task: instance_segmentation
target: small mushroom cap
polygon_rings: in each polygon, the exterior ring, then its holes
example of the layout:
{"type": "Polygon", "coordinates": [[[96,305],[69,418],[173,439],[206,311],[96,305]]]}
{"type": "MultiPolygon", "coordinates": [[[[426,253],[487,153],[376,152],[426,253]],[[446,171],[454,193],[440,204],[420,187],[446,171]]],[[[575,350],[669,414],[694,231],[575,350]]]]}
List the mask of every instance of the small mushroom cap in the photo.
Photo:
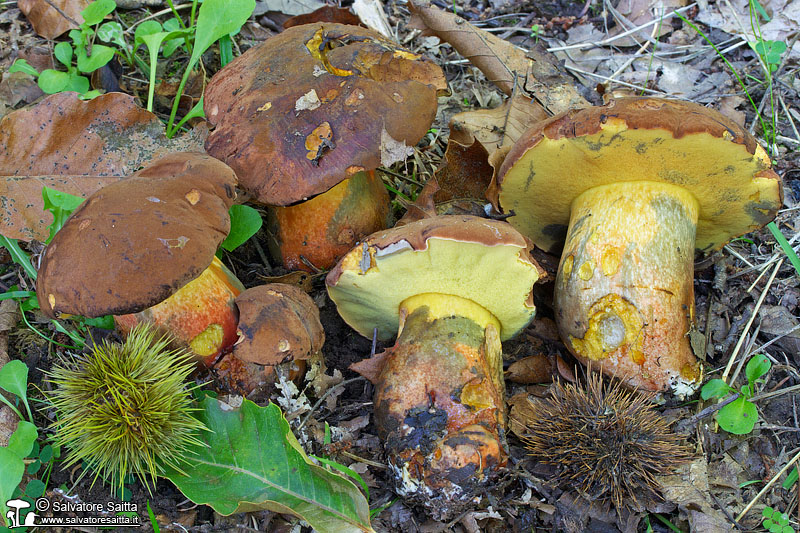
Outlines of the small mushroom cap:
{"type": "Polygon", "coordinates": [[[732,238],[760,228],[773,219],[782,203],[782,182],[770,166],[770,158],[752,135],[720,113],[696,104],[656,98],[623,98],[604,106],[567,112],[538,124],[524,134],[509,152],[486,194],[496,209],[515,214],[508,221],[539,246],[550,251],[557,251],[565,239],[573,199],[591,187],[622,181],[656,181],[682,186],[691,192],[701,205],[695,247],[702,252],[719,249],[732,238]]]}
{"type": "Polygon", "coordinates": [[[329,294],[343,319],[360,334],[371,338],[375,327],[380,340],[390,339],[397,334],[400,317],[400,304],[412,296],[428,293],[451,295],[469,299],[486,309],[501,323],[501,339],[510,338],[529,323],[535,312],[532,292],[534,284],[543,273],[530,255],[530,243],[507,223],[478,217],[453,215],[428,218],[373,234],[342,258],[326,279],[329,294]]]}
{"type": "Polygon", "coordinates": [[[211,263],[218,246],[228,234],[230,227],[228,210],[235,197],[236,176],[228,166],[205,154],[195,153],[175,153],[167,156],[127,178],[107,186],[93,194],[74,212],[47,247],[39,270],[36,289],[41,309],[47,316],[54,317],[62,313],[95,317],[109,314],[118,315],[140,312],[164,300],[203,272],[211,263]]]}
{"type": "Polygon", "coordinates": [[[234,347],[234,355],[242,361],[267,366],[273,366],[292,359],[305,359],[310,355],[319,351],[324,343],[324,334],[319,315],[319,311],[311,297],[298,287],[277,283],[250,288],[239,295],[235,301],[239,311],[239,323],[238,327],[239,339],[234,347]]]}
{"type": "Polygon", "coordinates": [[[217,126],[205,142],[207,152],[230,165],[236,172],[243,187],[261,202],[270,205],[287,205],[308,199],[327,190],[353,174],[406,158],[409,146],[415,145],[426,133],[436,114],[438,89],[447,87],[440,67],[399,47],[376,32],[362,27],[337,24],[315,23],[292,27],[249,50],[216,74],[206,88],[204,108],[209,121],[217,126]]]}

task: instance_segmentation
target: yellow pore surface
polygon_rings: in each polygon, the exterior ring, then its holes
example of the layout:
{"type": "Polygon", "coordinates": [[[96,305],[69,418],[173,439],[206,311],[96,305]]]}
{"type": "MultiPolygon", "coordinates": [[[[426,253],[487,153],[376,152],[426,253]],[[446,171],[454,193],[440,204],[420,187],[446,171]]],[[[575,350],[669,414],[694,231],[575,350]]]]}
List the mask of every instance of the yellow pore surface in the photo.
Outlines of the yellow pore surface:
{"type": "Polygon", "coordinates": [[[663,182],[686,188],[698,200],[700,207],[696,248],[704,251],[720,247],[732,237],[749,232],[767,223],[779,206],[779,181],[773,178],[759,177],[759,172],[769,168],[769,157],[759,145],[752,156],[742,145],[701,132],[675,139],[670,132],[662,129],[628,129],[624,121],[610,117],[598,133],[577,138],[543,139],[523,154],[502,179],[499,201],[504,213],[516,212],[508,221],[540,247],[551,249],[563,239],[570,216],[570,207],[576,196],[591,188],[614,182],[641,181],[663,182]]]}
{"type": "MultiPolygon", "coordinates": [[[[520,257],[521,247],[512,245],[488,245],[432,237],[426,241],[427,248],[415,251],[408,242],[403,240],[383,250],[370,246],[365,250],[358,246],[342,259],[342,273],[336,286],[329,286],[328,291],[340,314],[347,323],[362,335],[372,337],[374,327],[378,329],[378,339],[392,339],[398,332],[400,305],[413,296],[429,293],[456,296],[475,303],[497,319],[501,340],[508,339],[525,327],[534,316],[535,308],[529,300],[533,285],[538,279],[538,270],[532,263],[520,257]]],[[[429,298],[429,302],[443,312],[440,304],[429,298]]],[[[460,305],[453,314],[463,312],[460,305]]]]}

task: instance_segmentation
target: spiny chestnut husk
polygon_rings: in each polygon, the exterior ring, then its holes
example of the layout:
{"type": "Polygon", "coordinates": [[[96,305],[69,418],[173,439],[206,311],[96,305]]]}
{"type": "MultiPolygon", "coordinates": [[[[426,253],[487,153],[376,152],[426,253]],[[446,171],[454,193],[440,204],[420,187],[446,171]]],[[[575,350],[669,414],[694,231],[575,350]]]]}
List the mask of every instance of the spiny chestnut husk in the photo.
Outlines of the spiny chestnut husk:
{"type": "Polygon", "coordinates": [[[562,490],[577,490],[592,501],[610,501],[620,513],[625,507],[637,509],[648,502],[659,500],[657,476],[671,474],[675,468],[690,458],[688,450],[680,442],[680,437],[670,430],[668,422],[653,409],[650,403],[652,395],[641,394],[624,388],[617,382],[604,385],[602,376],[598,373],[590,377],[587,385],[554,383],[551,389],[551,397],[541,400],[530,400],[530,407],[525,413],[526,434],[521,436],[526,448],[543,463],[555,466],[557,470],[555,481],[562,490]]]}
{"type": "Polygon", "coordinates": [[[47,380],[54,388],[46,394],[48,402],[56,411],[54,442],[69,449],[64,468],[86,461],[90,469],[94,470],[94,482],[99,477],[111,484],[112,494],[120,490],[127,474],[135,474],[149,490],[165,465],[179,470],[188,457],[188,445],[200,444],[195,435],[206,427],[192,415],[191,388],[185,380],[195,368],[195,359],[186,349],[170,350],[171,337],[165,336],[157,337],[156,331],[146,323],[132,329],[123,343],[105,341],[99,345],[95,344],[88,353],[70,356],[57,364],[47,373],[47,380]]]}

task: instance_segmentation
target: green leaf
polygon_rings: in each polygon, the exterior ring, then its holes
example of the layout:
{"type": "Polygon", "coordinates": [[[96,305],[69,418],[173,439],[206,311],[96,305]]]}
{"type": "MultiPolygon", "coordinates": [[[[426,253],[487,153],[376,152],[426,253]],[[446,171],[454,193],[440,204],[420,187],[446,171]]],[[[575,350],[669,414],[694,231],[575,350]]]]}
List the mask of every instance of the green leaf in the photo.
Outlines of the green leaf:
{"type": "Polygon", "coordinates": [[[220,514],[227,515],[234,513],[267,509],[275,512],[292,514],[305,520],[320,533],[372,532],[367,502],[359,490],[348,480],[313,464],[305,454],[290,429],[279,408],[274,403],[262,408],[246,398],[238,409],[222,408],[217,400],[205,398],[196,416],[209,429],[198,436],[203,445],[194,446],[191,464],[183,466],[183,473],[167,468],[166,475],[184,495],[196,503],[209,505],[220,514]]]}
{"type": "Polygon", "coordinates": [[[9,437],[9,441],[7,449],[16,454],[21,459],[26,458],[30,453],[38,436],[38,432],[34,424],[23,420],[20,420],[14,433],[9,437]]]}
{"type": "Polygon", "coordinates": [[[26,364],[19,360],[11,360],[0,369],[0,388],[17,396],[21,399],[27,399],[27,388],[28,368],[26,364]]]}
{"type": "Polygon", "coordinates": [[[51,69],[45,69],[40,75],[38,79],[38,85],[42,91],[48,94],[54,94],[64,90],[70,81],[70,77],[68,73],[51,69]]]}
{"type": "Polygon", "coordinates": [[[103,41],[115,44],[124,50],[128,46],[124,39],[123,29],[120,23],[113,21],[102,24],[97,31],[97,36],[103,41]]]}
{"type": "Polygon", "coordinates": [[[748,362],[745,369],[745,373],[749,383],[754,384],[756,380],[767,374],[771,367],[771,363],[769,359],[762,354],[756,354],[748,362]]]}
{"type": "Polygon", "coordinates": [[[135,40],[135,44],[143,44],[143,37],[147,35],[151,35],[162,31],[162,26],[158,21],[154,20],[149,20],[138,25],[135,31],[134,36],[135,40]]]}
{"type": "Polygon", "coordinates": [[[113,315],[105,315],[105,316],[94,318],[89,318],[81,317],[81,323],[87,326],[95,327],[108,330],[115,330],[115,323],[113,315]]]}
{"type": "Polygon", "coordinates": [[[3,474],[0,478],[0,520],[5,521],[8,508],[5,503],[12,498],[15,490],[22,479],[25,469],[25,465],[22,459],[6,447],[0,447],[0,470],[3,474]]]}
{"type": "Polygon", "coordinates": [[[342,464],[327,458],[312,455],[313,458],[326,465],[348,476],[357,482],[363,491],[367,499],[369,499],[370,492],[368,486],[358,472],[342,464]]]}
{"type": "Polygon", "coordinates": [[[37,276],[37,272],[31,263],[30,257],[19,245],[17,240],[8,238],[0,234],[0,245],[8,250],[14,262],[22,267],[27,275],[32,279],[35,280],[37,276]]]}
{"type": "Polygon", "coordinates": [[[52,445],[48,444],[41,449],[39,456],[39,460],[44,464],[48,463],[53,457],[53,453],[54,453],[52,445]]]}
{"type": "Polygon", "coordinates": [[[707,400],[711,398],[722,397],[735,391],[721,379],[713,379],[704,384],[701,390],[701,396],[703,400],[707,400]]]}
{"type": "Polygon", "coordinates": [[[113,12],[116,7],[114,0],[98,0],[88,5],[81,13],[84,20],[84,25],[91,26],[101,23],[105,17],[105,16],[113,12]]]}
{"type": "Polygon", "coordinates": [[[758,417],[758,413],[755,405],[747,400],[743,397],[740,397],[721,408],[717,415],[717,420],[721,428],[730,433],[738,435],[742,435],[750,433],[753,429],[758,417]]]}
{"type": "Polygon", "coordinates": [[[66,42],[59,42],[54,48],[54,54],[57,60],[66,67],[70,68],[72,64],[73,50],[72,46],[66,42]]]}
{"type": "Polygon", "coordinates": [[[242,205],[233,205],[229,210],[230,218],[231,222],[229,234],[221,244],[221,247],[228,251],[233,251],[245,242],[251,237],[261,228],[263,221],[258,211],[250,206],[242,205]]]}
{"type": "Polygon", "coordinates": [[[94,44],[91,51],[91,56],[87,55],[85,51],[80,49],[76,52],[77,58],[77,65],[79,70],[84,73],[90,73],[107,64],[113,57],[115,52],[113,48],[104,45],[94,44]]]}
{"type": "Polygon", "coordinates": [[[37,479],[31,479],[26,486],[25,491],[26,496],[33,498],[38,498],[42,496],[46,488],[45,484],[41,480],[37,479]]]}
{"type": "Polygon", "coordinates": [[[39,77],[39,72],[31,65],[24,59],[18,59],[9,67],[8,72],[9,74],[15,72],[23,72],[35,77],[39,77]]]}
{"type": "Polygon", "coordinates": [[[42,189],[42,194],[45,210],[50,211],[53,216],[53,221],[49,227],[49,235],[45,243],[49,243],[75,209],[83,203],[84,198],[60,191],[44,186],[42,189]]]}
{"type": "Polygon", "coordinates": [[[178,127],[173,128],[174,121],[181,95],[190,74],[194,67],[208,48],[221,37],[238,31],[249,18],[255,7],[255,0],[205,0],[199,8],[195,33],[195,42],[191,56],[178,89],[167,125],[167,133],[169,138],[174,134],[178,127]]]}
{"type": "Polygon", "coordinates": [[[28,464],[27,469],[27,473],[30,475],[34,475],[41,469],[42,465],[41,461],[39,459],[35,459],[34,461],[28,464]]]}
{"type": "Polygon", "coordinates": [[[74,71],[69,74],[69,79],[67,85],[63,90],[66,91],[73,91],[79,93],[83,98],[93,91],[89,91],[90,85],[88,78],[85,77],[78,74],[77,71],[74,71]]]}
{"type": "Polygon", "coordinates": [[[794,467],[790,473],[787,476],[782,485],[785,490],[790,489],[794,483],[798,481],[799,472],[797,467],[794,467]]]}
{"type": "Polygon", "coordinates": [[[762,516],[766,518],[771,518],[774,512],[774,509],[770,506],[765,506],[763,510],[762,511],[762,516]]]}

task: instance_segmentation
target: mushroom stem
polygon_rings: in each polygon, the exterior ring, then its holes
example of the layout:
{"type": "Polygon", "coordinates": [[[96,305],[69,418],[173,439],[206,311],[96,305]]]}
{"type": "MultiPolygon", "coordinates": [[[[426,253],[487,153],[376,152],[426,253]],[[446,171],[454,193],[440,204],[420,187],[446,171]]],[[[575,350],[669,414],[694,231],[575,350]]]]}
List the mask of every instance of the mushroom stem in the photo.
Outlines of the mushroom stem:
{"type": "Polygon", "coordinates": [[[693,264],[699,205],[692,193],[679,186],[646,181],[637,181],[598,186],[584,192],[573,201],[567,238],[556,281],[555,306],[558,326],[571,352],[583,361],[601,361],[604,370],[641,389],[660,390],[667,382],[677,394],[690,392],[699,381],[701,373],[687,336],[694,315],[693,264]]]}
{"type": "Polygon", "coordinates": [[[505,406],[503,398],[502,357],[498,321],[488,310],[470,300],[456,296],[428,293],[407,298],[400,306],[400,331],[396,344],[387,351],[385,362],[376,383],[375,404],[376,425],[385,443],[390,466],[395,471],[399,494],[419,498],[423,504],[434,494],[448,494],[448,503],[470,501],[506,461],[504,446],[505,406]]]}
{"type": "Polygon", "coordinates": [[[244,290],[243,285],[218,258],[214,257],[208,268],[196,278],[185,285],[167,299],[143,311],[133,314],[119,315],[114,317],[118,328],[126,335],[136,324],[148,322],[173,335],[178,343],[188,347],[208,367],[224,349],[233,345],[237,339],[238,312],[234,303],[235,297],[244,290]]]}
{"type": "Polygon", "coordinates": [[[270,207],[268,214],[268,226],[271,236],[269,244],[271,252],[288,269],[312,270],[302,258],[318,269],[328,269],[363,237],[386,227],[389,204],[388,194],[380,178],[372,171],[357,173],[325,192],[299,204],[283,207],[270,207]]]}

